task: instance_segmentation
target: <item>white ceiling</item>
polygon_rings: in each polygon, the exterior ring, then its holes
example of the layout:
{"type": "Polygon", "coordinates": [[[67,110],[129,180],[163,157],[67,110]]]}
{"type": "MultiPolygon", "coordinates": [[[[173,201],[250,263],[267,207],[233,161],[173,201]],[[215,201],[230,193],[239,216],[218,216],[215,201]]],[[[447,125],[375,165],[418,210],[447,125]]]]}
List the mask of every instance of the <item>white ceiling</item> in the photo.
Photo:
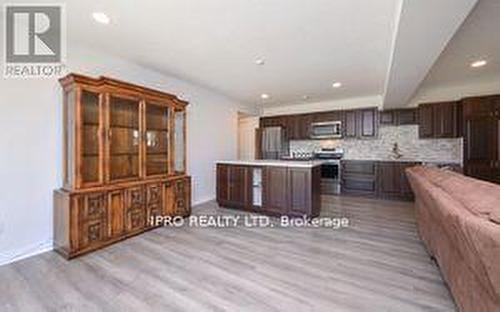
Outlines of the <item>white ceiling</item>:
{"type": "Polygon", "coordinates": [[[181,78],[207,86],[246,103],[261,103],[260,94],[267,93],[272,97],[266,102],[270,105],[302,101],[303,95],[310,95],[310,101],[378,94],[382,93],[388,65],[393,26],[398,0],[251,0],[176,0],[162,1],[156,0],[128,1],[76,0],[67,2],[69,44],[74,40],[91,44],[95,47],[127,58],[138,63],[181,78]],[[91,17],[92,11],[103,11],[111,17],[112,23],[106,26],[96,24],[91,17]],[[260,57],[265,58],[265,66],[255,66],[255,60],[260,57]],[[330,85],[336,81],[341,81],[344,87],[335,90],[330,85]]]}
{"type": "MultiPolygon", "coordinates": [[[[500,62],[497,55],[500,50],[500,0],[482,0],[442,54],[446,45],[478,0],[212,0],[208,1],[196,0],[119,0],[66,0],[66,5],[69,45],[75,42],[83,43],[161,72],[203,85],[245,103],[269,106],[377,95],[384,96],[384,107],[404,106],[420,85],[440,54],[439,60],[423,84],[451,84],[464,80],[500,74],[500,62]],[[110,15],[112,21],[110,25],[102,25],[95,22],[90,15],[98,10],[110,15]],[[472,72],[468,66],[471,60],[484,57],[490,61],[487,68],[472,72]],[[265,58],[265,65],[259,66],[254,63],[257,58],[265,58]],[[332,88],[331,83],[341,81],[343,86],[337,89],[332,88]],[[264,102],[259,97],[265,92],[272,97],[264,102]]],[[[26,2],[22,0],[11,0],[10,2],[26,2]]],[[[31,2],[47,2],[42,0],[31,0],[31,2]]]]}
{"type": "Polygon", "coordinates": [[[474,83],[496,79],[497,82],[500,78],[500,0],[479,0],[478,4],[452,39],[434,66],[431,70],[423,83],[423,87],[443,86],[464,85],[468,83],[474,83]],[[469,66],[472,61],[483,59],[488,61],[487,66],[480,68],[473,69],[469,66]]]}

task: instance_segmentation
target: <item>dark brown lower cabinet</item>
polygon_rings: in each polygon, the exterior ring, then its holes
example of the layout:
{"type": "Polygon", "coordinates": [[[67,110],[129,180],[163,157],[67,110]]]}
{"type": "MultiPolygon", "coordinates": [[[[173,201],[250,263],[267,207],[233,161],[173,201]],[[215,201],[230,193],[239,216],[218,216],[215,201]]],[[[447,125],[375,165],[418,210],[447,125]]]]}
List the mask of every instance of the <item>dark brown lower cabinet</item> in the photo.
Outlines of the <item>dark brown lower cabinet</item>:
{"type": "Polygon", "coordinates": [[[217,198],[222,206],[225,206],[243,209],[250,204],[249,191],[250,187],[249,174],[249,166],[231,165],[217,165],[217,198]]]}
{"type": "Polygon", "coordinates": [[[55,208],[54,217],[54,249],[68,259],[103,247],[123,239],[143,232],[152,228],[150,221],[152,217],[160,215],[180,216],[184,217],[190,215],[191,209],[191,190],[190,177],[185,176],[172,179],[167,179],[156,182],[136,182],[124,185],[109,186],[105,190],[93,191],[83,191],[71,192],[61,189],[54,191],[54,204],[55,208]]]}
{"type": "Polygon", "coordinates": [[[374,161],[342,161],[341,165],[342,167],[341,171],[342,181],[342,193],[346,194],[364,196],[375,196],[377,191],[376,186],[377,163],[374,161]]]}
{"type": "Polygon", "coordinates": [[[407,200],[413,200],[414,196],[408,181],[405,170],[410,167],[420,164],[416,162],[388,162],[378,162],[377,167],[378,172],[377,175],[377,196],[380,198],[407,200]]]}
{"type": "Polygon", "coordinates": [[[266,167],[266,177],[263,187],[265,207],[266,211],[278,214],[286,214],[289,204],[289,194],[288,175],[288,171],[289,171],[287,167],[266,167]]]}
{"type": "Polygon", "coordinates": [[[217,164],[217,201],[220,206],[245,210],[273,215],[306,216],[314,217],[319,215],[320,209],[320,167],[306,168],[282,167],[273,166],[259,167],[241,165],[217,164]],[[253,174],[260,174],[262,179],[256,179],[253,174]],[[256,198],[261,198],[260,205],[256,204],[256,198]],[[231,196],[232,192],[238,196],[231,196]]]}
{"type": "Polygon", "coordinates": [[[406,177],[405,169],[420,164],[419,162],[378,161],[360,161],[346,160],[342,162],[342,194],[401,200],[413,200],[413,193],[406,177]]]}

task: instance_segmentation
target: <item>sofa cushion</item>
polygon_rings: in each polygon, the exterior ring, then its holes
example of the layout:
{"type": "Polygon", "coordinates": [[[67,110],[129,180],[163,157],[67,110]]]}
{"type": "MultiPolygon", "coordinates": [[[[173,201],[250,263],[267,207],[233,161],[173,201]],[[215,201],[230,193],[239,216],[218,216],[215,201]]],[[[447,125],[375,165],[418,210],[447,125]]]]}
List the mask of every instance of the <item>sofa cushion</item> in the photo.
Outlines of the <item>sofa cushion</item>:
{"type": "Polygon", "coordinates": [[[444,190],[454,198],[462,203],[468,211],[475,215],[487,218],[492,210],[500,204],[500,186],[498,185],[464,176],[461,174],[450,171],[444,171],[437,169],[427,170],[427,175],[431,178],[434,183],[444,190]]]}

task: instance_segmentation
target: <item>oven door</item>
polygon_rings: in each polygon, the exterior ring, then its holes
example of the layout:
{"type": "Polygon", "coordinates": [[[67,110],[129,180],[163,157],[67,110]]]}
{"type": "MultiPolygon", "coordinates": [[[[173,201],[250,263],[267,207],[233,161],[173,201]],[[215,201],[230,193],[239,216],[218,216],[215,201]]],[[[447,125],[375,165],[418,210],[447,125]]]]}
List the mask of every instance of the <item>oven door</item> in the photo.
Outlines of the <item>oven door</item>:
{"type": "Polygon", "coordinates": [[[333,163],[326,163],[321,166],[321,193],[327,195],[337,195],[341,193],[340,169],[340,164],[337,162],[333,163]]]}
{"type": "Polygon", "coordinates": [[[339,164],[335,163],[326,163],[322,165],[321,166],[321,178],[322,180],[326,180],[339,181],[340,176],[339,175],[339,164]]]}

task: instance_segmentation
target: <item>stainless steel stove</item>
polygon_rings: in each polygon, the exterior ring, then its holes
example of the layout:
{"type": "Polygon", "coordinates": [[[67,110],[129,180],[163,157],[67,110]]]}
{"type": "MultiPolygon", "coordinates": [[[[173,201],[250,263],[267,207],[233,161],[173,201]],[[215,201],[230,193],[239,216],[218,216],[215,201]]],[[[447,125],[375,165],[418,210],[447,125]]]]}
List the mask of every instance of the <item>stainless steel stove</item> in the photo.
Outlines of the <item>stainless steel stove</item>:
{"type": "Polygon", "coordinates": [[[315,153],[315,158],[320,159],[325,161],[321,168],[321,194],[340,194],[341,190],[341,160],[344,154],[343,149],[334,149],[323,149],[320,151],[315,153]]]}

